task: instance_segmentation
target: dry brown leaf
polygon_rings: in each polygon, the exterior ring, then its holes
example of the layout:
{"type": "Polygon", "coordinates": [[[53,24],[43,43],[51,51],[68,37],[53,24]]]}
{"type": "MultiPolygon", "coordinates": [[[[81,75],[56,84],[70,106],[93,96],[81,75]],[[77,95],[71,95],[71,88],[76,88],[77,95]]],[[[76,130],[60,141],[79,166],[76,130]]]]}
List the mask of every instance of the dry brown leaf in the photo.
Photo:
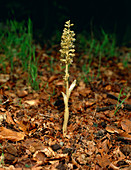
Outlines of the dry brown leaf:
{"type": "Polygon", "coordinates": [[[106,153],[106,155],[103,155],[102,158],[99,154],[97,157],[98,163],[102,168],[107,168],[107,165],[108,167],[111,163],[109,159],[109,157],[106,153]]]}
{"type": "Polygon", "coordinates": [[[17,150],[15,146],[12,144],[8,143],[6,147],[6,149],[9,154],[17,156],[18,154],[17,155],[17,150]]]}
{"type": "Polygon", "coordinates": [[[111,133],[119,133],[117,134],[123,133],[123,130],[121,130],[114,126],[109,125],[109,126],[106,127],[106,131],[110,132],[111,133]]]}
{"type": "Polygon", "coordinates": [[[41,163],[40,164],[48,162],[48,158],[47,158],[44,153],[45,152],[37,151],[33,154],[33,158],[36,162],[37,160],[37,163],[41,163]]]}
{"type": "Polygon", "coordinates": [[[105,70],[104,73],[107,77],[110,77],[115,73],[111,70],[105,70]]]}
{"type": "Polygon", "coordinates": [[[92,155],[95,151],[96,150],[95,145],[96,144],[92,141],[87,141],[88,150],[87,153],[88,155],[92,155]]]}
{"type": "Polygon", "coordinates": [[[59,159],[62,159],[67,157],[67,154],[58,154],[53,151],[51,147],[47,146],[43,146],[42,150],[40,150],[36,151],[33,155],[33,159],[38,162],[41,163],[51,162],[50,161],[52,162],[54,160],[55,161],[59,159]],[[50,159],[51,157],[51,161],[50,159]]]}
{"type": "Polygon", "coordinates": [[[64,80],[59,80],[55,82],[55,85],[58,86],[64,86],[65,83],[64,80]]]}
{"type": "Polygon", "coordinates": [[[85,102],[85,106],[88,107],[92,106],[95,102],[94,100],[90,100],[85,102]]]}
{"type": "Polygon", "coordinates": [[[112,88],[112,86],[111,85],[107,85],[105,88],[105,90],[106,90],[110,91],[112,88]]]}
{"type": "Polygon", "coordinates": [[[113,154],[115,154],[118,159],[119,157],[119,162],[120,160],[124,160],[126,157],[125,156],[121,151],[119,147],[120,146],[116,147],[114,151],[113,150],[113,154]]]}
{"type": "Polygon", "coordinates": [[[102,147],[107,154],[109,150],[109,140],[105,139],[107,140],[104,140],[101,144],[102,147]]]}
{"type": "Polygon", "coordinates": [[[24,139],[25,134],[21,132],[17,132],[6,128],[7,127],[0,127],[0,140],[5,140],[5,139],[13,141],[19,141],[24,139]]]}
{"type": "Polygon", "coordinates": [[[127,119],[125,119],[121,121],[121,125],[123,130],[124,130],[128,133],[131,133],[131,121],[127,119]]]}
{"type": "Polygon", "coordinates": [[[29,128],[29,122],[28,125],[24,125],[23,122],[24,121],[19,121],[15,119],[16,124],[18,125],[20,130],[21,130],[26,134],[28,134],[27,131],[29,128]]]}
{"type": "Polygon", "coordinates": [[[43,167],[41,166],[37,167],[32,167],[31,170],[43,170],[43,167]]]}
{"type": "Polygon", "coordinates": [[[28,92],[25,90],[18,90],[17,93],[18,97],[24,97],[28,95],[28,92]]]}
{"type": "Polygon", "coordinates": [[[0,112],[0,125],[5,119],[6,121],[6,114],[2,112],[0,112]]]}
{"type": "Polygon", "coordinates": [[[126,140],[127,140],[131,141],[131,135],[126,132],[125,132],[121,134],[120,133],[120,137],[126,140]]]}
{"type": "Polygon", "coordinates": [[[80,166],[72,156],[72,161],[73,165],[77,166],[80,170],[80,166]]]}
{"type": "Polygon", "coordinates": [[[28,149],[29,149],[29,151],[33,153],[39,150],[45,149],[45,147],[41,141],[37,139],[26,139],[23,144],[24,147],[28,149]]]}
{"type": "Polygon", "coordinates": [[[113,169],[114,170],[120,170],[120,168],[115,166],[115,165],[111,163],[109,167],[113,169]]]}
{"type": "Polygon", "coordinates": [[[39,104],[39,100],[37,99],[35,100],[27,100],[23,103],[26,103],[30,105],[31,106],[38,105],[39,104]]]}
{"type": "Polygon", "coordinates": [[[6,112],[6,122],[10,124],[15,124],[11,116],[11,113],[7,111],[6,112]]]}
{"type": "Polygon", "coordinates": [[[78,92],[83,96],[85,97],[91,93],[91,90],[90,89],[81,87],[81,91],[79,88],[80,91],[78,92]]]}
{"type": "Polygon", "coordinates": [[[6,83],[9,79],[10,78],[9,74],[0,74],[0,83],[6,83]]]}
{"type": "Polygon", "coordinates": [[[59,76],[54,75],[50,77],[48,81],[50,83],[59,78],[57,77],[59,76]]]}

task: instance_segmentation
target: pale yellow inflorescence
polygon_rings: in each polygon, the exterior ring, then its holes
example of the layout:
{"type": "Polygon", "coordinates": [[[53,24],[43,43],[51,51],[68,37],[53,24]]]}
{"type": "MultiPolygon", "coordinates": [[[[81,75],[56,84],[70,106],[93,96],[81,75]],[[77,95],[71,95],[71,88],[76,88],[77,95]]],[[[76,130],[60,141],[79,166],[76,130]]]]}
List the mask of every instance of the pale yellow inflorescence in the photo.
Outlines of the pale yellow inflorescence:
{"type": "MultiPolygon", "coordinates": [[[[74,30],[73,32],[72,30],[71,32],[70,27],[74,25],[75,24],[70,24],[70,20],[65,23],[65,27],[63,31],[63,33],[61,39],[61,47],[60,51],[61,53],[61,57],[62,57],[64,58],[60,60],[63,62],[65,62],[66,65],[68,65],[72,63],[73,61],[73,57],[75,56],[74,51],[75,53],[75,45],[73,43],[75,40],[74,36],[75,36],[74,30]]],[[[69,76],[70,75],[66,75],[65,79],[64,77],[65,81],[67,81],[67,80],[69,76]]]]}

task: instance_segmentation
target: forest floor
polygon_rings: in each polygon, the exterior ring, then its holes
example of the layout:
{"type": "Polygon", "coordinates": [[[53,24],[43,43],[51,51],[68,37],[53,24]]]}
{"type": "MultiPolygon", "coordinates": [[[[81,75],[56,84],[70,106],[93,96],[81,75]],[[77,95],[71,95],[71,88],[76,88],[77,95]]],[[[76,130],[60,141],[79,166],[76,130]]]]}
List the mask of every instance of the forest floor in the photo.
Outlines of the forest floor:
{"type": "MultiPolygon", "coordinates": [[[[73,63],[69,69],[70,76],[69,79],[70,85],[76,78],[77,84],[71,94],[69,102],[69,119],[66,136],[64,139],[62,132],[62,128],[64,116],[64,107],[63,98],[61,92],[65,92],[65,84],[63,79],[64,73],[64,68],[60,64],[60,58],[59,47],[55,46],[47,50],[43,48],[44,49],[36,48],[36,56],[39,56],[38,78],[40,81],[39,85],[40,89],[36,91],[31,89],[30,85],[28,83],[27,85],[28,73],[22,71],[19,61],[16,60],[16,64],[12,73],[10,75],[10,64],[6,69],[6,74],[0,73],[0,144],[0,170],[8,169],[11,170],[22,170],[27,169],[35,170],[48,169],[52,170],[81,169],[83,170],[88,169],[100,170],[105,169],[122,169],[127,170],[131,169],[131,62],[128,63],[128,67],[124,67],[122,62],[115,57],[113,57],[107,61],[105,56],[102,58],[100,67],[97,58],[92,61],[90,72],[86,75],[81,71],[85,61],[89,57],[86,54],[76,54],[73,63]],[[82,55],[82,59],[78,60],[80,55],[82,55]],[[84,81],[88,79],[90,77],[90,81],[84,81]],[[99,68],[99,77],[98,74],[98,66],[99,68]]],[[[127,47],[121,48],[123,57],[130,51],[127,47]]]]}

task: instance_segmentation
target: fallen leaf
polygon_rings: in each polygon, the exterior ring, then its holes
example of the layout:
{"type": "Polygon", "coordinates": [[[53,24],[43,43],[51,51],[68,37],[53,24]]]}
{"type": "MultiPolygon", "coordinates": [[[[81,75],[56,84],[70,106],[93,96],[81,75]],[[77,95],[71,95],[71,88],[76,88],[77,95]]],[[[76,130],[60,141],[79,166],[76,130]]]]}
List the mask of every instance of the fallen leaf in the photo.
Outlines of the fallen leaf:
{"type": "Polygon", "coordinates": [[[64,86],[65,82],[62,80],[57,80],[59,81],[55,82],[55,85],[58,86],[64,86]]]}
{"type": "Polygon", "coordinates": [[[117,157],[118,159],[119,157],[119,161],[122,160],[124,160],[126,157],[125,156],[121,151],[119,147],[119,146],[115,148],[113,152],[117,157]]]}
{"type": "Polygon", "coordinates": [[[25,90],[18,90],[17,93],[18,97],[24,97],[28,95],[28,92],[25,90]]]}
{"type": "Polygon", "coordinates": [[[131,121],[127,119],[125,119],[121,121],[121,125],[123,130],[124,130],[128,133],[131,133],[131,121]]]}
{"type": "Polygon", "coordinates": [[[6,83],[9,79],[10,78],[9,74],[0,74],[0,83],[6,83]]]}
{"type": "Polygon", "coordinates": [[[111,85],[107,85],[105,88],[105,90],[106,90],[110,91],[112,88],[112,86],[111,85]]]}
{"type": "Polygon", "coordinates": [[[2,112],[0,112],[0,125],[5,119],[6,121],[6,114],[2,112]]]}
{"type": "Polygon", "coordinates": [[[51,147],[47,146],[43,146],[45,147],[41,150],[36,151],[33,155],[34,160],[40,163],[44,163],[52,161],[51,162],[54,160],[55,161],[59,159],[62,159],[67,157],[67,154],[58,154],[53,151],[51,147]]]}
{"type": "Polygon", "coordinates": [[[109,70],[105,70],[104,73],[107,77],[111,77],[114,73],[113,71],[109,70]]]}
{"type": "Polygon", "coordinates": [[[50,77],[48,81],[50,83],[59,78],[57,77],[59,76],[54,75],[50,77]]]}
{"type": "Polygon", "coordinates": [[[27,125],[23,124],[23,120],[21,121],[15,120],[15,123],[20,127],[18,128],[26,134],[28,134],[27,130],[29,129],[29,124],[30,126],[29,122],[27,125]]]}
{"type": "Polygon", "coordinates": [[[85,104],[86,107],[89,107],[95,104],[95,101],[90,99],[91,100],[86,101],[85,104]]]}
{"type": "Polygon", "coordinates": [[[105,139],[107,140],[104,140],[101,144],[103,150],[107,153],[109,152],[109,140],[105,139]]]}
{"type": "Polygon", "coordinates": [[[96,150],[95,145],[96,144],[92,141],[87,141],[88,150],[87,153],[88,155],[92,155],[95,151],[96,150]]]}
{"type": "Polygon", "coordinates": [[[27,100],[24,102],[30,105],[30,106],[37,105],[38,105],[39,101],[38,99],[34,100],[27,100]]]}
{"type": "Polygon", "coordinates": [[[107,168],[107,165],[108,167],[111,163],[109,159],[109,156],[107,154],[102,156],[98,155],[97,157],[98,163],[102,168],[107,168]]]}
{"type": "Polygon", "coordinates": [[[33,152],[31,153],[35,152],[39,150],[45,149],[45,147],[41,141],[37,139],[26,139],[23,144],[24,147],[30,150],[30,152],[33,152]]]}
{"type": "Polygon", "coordinates": [[[125,132],[121,134],[120,133],[120,138],[122,138],[122,139],[131,141],[131,135],[126,132],[125,132]]]}
{"type": "Polygon", "coordinates": [[[11,113],[7,111],[6,112],[6,122],[10,124],[15,124],[11,116],[11,113]]]}
{"type": "Polygon", "coordinates": [[[0,127],[0,140],[5,140],[5,139],[13,141],[19,141],[24,139],[25,134],[21,132],[17,132],[6,128],[7,127],[0,127]]]}
{"type": "Polygon", "coordinates": [[[106,127],[106,131],[110,132],[111,133],[119,133],[117,134],[123,133],[123,130],[121,130],[114,126],[109,125],[109,126],[106,127]]]}
{"type": "Polygon", "coordinates": [[[34,155],[33,154],[33,158],[36,162],[37,160],[37,163],[41,163],[40,164],[48,162],[48,159],[43,152],[39,151],[36,151],[34,155]]]}
{"type": "Polygon", "coordinates": [[[16,147],[12,144],[8,143],[10,144],[7,144],[6,149],[8,153],[13,155],[17,156],[17,151],[16,147]]]}

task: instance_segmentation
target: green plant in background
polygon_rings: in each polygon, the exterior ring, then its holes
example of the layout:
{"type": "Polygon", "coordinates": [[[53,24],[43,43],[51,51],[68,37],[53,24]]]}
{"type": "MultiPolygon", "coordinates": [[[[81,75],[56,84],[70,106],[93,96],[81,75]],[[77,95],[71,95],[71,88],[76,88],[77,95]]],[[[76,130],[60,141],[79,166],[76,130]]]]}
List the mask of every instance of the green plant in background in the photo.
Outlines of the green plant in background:
{"type": "Polygon", "coordinates": [[[94,54],[96,58],[99,54],[100,50],[100,42],[98,40],[95,45],[94,54]]]}
{"type": "Polygon", "coordinates": [[[73,32],[72,30],[71,32],[70,27],[74,25],[72,24],[70,24],[70,20],[65,23],[65,27],[63,31],[63,33],[61,39],[61,47],[60,51],[61,53],[61,57],[64,58],[60,60],[65,63],[66,67],[65,70],[65,74],[64,78],[66,85],[66,94],[62,92],[63,98],[64,98],[65,110],[64,116],[63,131],[63,135],[65,138],[67,131],[67,127],[69,116],[69,112],[68,103],[69,97],[76,84],[76,80],[74,80],[69,89],[69,74],[68,69],[69,71],[69,65],[72,64],[73,60],[74,55],[75,56],[74,52],[75,52],[74,46],[75,47],[73,43],[75,40],[74,36],[75,36],[74,30],[73,32]]]}
{"type": "Polygon", "coordinates": [[[84,35],[85,33],[82,34],[78,34],[77,37],[79,45],[78,47],[80,52],[82,49],[82,52],[84,48],[85,50],[87,47],[88,42],[86,36],[84,35]]]}
{"type": "Polygon", "coordinates": [[[108,36],[104,31],[102,28],[102,33],[104,37],[102,43],[100,47],[101,53],[101,54],[105,56],[107,54],[108,50],[107,46],[108,46],[109,41],[108,36]]]}
{"type": "Polygon", "coordinates": [[[97,78],[99,78],[100,74],[101,61],[101,53],[99,53],[99,60],[98,69],[97,78]]]}
{"type": "Polygon", "coordinates": [[[27,168],[30,168],[32,166],[28,164],[25,164],[26,169],[27,168]]]}
{"type": "Polygon", "coordinates": [[[25,42],[26,42],[24,46],[24,48],[26,51],[26,55],[23,55],[24,58],[28,58],[24,60],[26,61],[23,60],[24,64],[23,62],[24,68],[26,70],[28,70],[29,80],[30,83],[32,88],[35,90],[38,90],[39,88],[39,83],[37,79],[38,75],[38,58],[36,61],[35,52],[35,46],[32,45],[32,40],[33,42],[32,35],[32,24],[30,18],[28,21],[28,30],[27,34],[25,38],[25,42]]]}
{"type": "Polygon", "coordinates": [[[5,73],[6,71],[6,63],[9,62],[11,67],[11,74],[13,71],[14,67],[14,63],[15,59],[19,60],[21,63],[22,67],[24,71],[28,71],[29,76],[32,76],[28,79],[34,89],[38,89],[38,82],[36,76],[37,78],[37,69],[38,63],[36,59],[35,58],[35,47],[32,42],[33,42],[32,33],[32,23],[30,19],[29,18],[28,23],[26,28],[24,22],[20,23],[14,20],[12,21],[7,21],[5,28],[7,29],[1,29],[0,36],[1,43],[0,54],[1,52],[0,60],[0,64],[3,68],[5,73]]]}
{"type": "Polygon", "coordinates": [[[85,63],[82,67],[82,74],[81,79],[85,82],[83,83],[90,84],[88,83],[94,79],[94,75],[93,71],[91,76],[90,74],[91,68],[89,64],[88,67],[85,63]]]}
{"type": "Polygon", "coordinates": [[[29,76],[29,81],[31,85],[31,87],[35,90],[39,90],[39,81],[37,80],[38,76],[38,66],[37,65],[38,63],[35,57],[35,47],[33,50],[33,59],[30,61],[29,66],[28,72],[29,76]]]}
{"type": "Polygon", "coordinates": [[[53,45],[57,46],[55,45],[58,44],[61,38],[61,32],[58,30],[57,30],[54,32],[54,36],[52,36],[50,44],[53,46],[53,45]]]}
{"type": "Polygon", "coordinates": [[[82,50],[86,51],[84,52],[89,55],[89,54],[93,54],[93,57],[97,57],[100,51],[102,56],[107,56],[109,58],[115,56],[116,54],[117,49],[116,44],[115,36],[107,34],[102,28],[101,30],[101,41],[96,39],[96,38],[91,39],[91,37],[88,41],[86,37],[87,36],[81,35],[78,36],[80,46],[80,50],[84,49],[82,50]]]}
{"type": "Polygon", "coordinates": [[[125,97],[120,103],[120,99],[123,88],[120,90],[120,92],[118,98],[117,104],[115,109],[114,116],[116,114],[121,107],[124,102],[125,101],[127,97],[125,97]]]}
{"type": "MultiPolygon", "coordinates": [[[[87,41],[87,35],[84,36],[84,34],[80,35],[79,33],[78,38],[78,43],[80,44],[80,48],[78,45],[78,50],[84,54],[83,56],[82,55],[80,56],[78,60],[80,61],[83,60],[82,58],[84,56],[85,57],[86,55],[86,58],[84,58],[84,65],[83,63],[82,70],[83,74],[82,79],[84,79],[84,82],[87,83],[92,79],[94,75],[92,76],[90,76],[90,70],[93,70],[93,67],[92,62],[98,62],[98,68],[97,79],[100,75],[100,69],[102,62],[103,57],[107,60],[112,59],[112,57],[114,57],[118,56],[118,52],[116,44],[116,40],[114,35],[110,35],[106,33],[105,32],[102,28],[101,31],[101,40],[97,40],[94,35],[93,38],[89,38],[87,41]]],[[[127,59],[125,62],[125,66],[126,64],[127,59]]]]}
{"type": "Polygon", "coordinates": [[[19,23],[14,20],[15,21],[7,21],[6,26],[3,27],[6,29],[1,29],[0,36],[1,41],[1,45],[0,52],[3,54],[2,61],[1,63],[4,68],[6,67],[6,61],[9,61],[11,66],[11,72],[13,71],[14,63],[14,59],[18,54],[19,51],[18,51],[21,45],[22,41],[22,40],[21,36],[24,31],[24,30],[20,28],[23,28],[23,23],[19,23]]]}
{"type": "Polygon", "coordinates": [[[94,38],[92,41],[91,39],[89,51],[89,55],[93,53],[94,51],[95,46],[96,44],[96,40],[94,38]]]}
{"type": "Polygon", "coordinates": [[[49,56],[50,60],[49,58],[50,67],[50,71],[53,72],[54,72],[54,67],[53,69],[54,62],[54,58],[51,56],[49,56]]]}
{"type": "Polygon", "coordinates": [[[85,63],[82,67],[82,74],[83,72],[82,78],[87,85],[89,82],[89,75],[88,75],[90,70],[90,67],[88,65],[87,67],[85,63]],[[88,76],[88,79],[87,77],[88,76]]]}
{"type": "Polygon", "coordinates": [[[128,67],[128,63],[131,62],[131,53],[127,53],[123,58],[123,65],[125,68],[128,67]]]}
{"type": "Polygon", "coordinates": [[[111,57],[115,56],[116,54],[116,48],[117,50],[116,45],[116,41],[114,37],[105,33],[106,32],[102,29],[101,33],[102,32],[103,39],[102,43],[100,47],[100,49],[102,56],[107,56],[107,60],[108,59],[111,57]]]}
{"type": "Polygon", "coordinates": [[[30,66],[31,59],[33,51],[33,47],[32,40],[33,42],[32,35],[32,24],[30,19],[29,18],[28,23],[27,30],[25,31],[22,37],[22,43],[20,48],[19,57],[20,61],[21,59],[23,69],[25,70],[23,71],[28,71],[30,66]]]}

